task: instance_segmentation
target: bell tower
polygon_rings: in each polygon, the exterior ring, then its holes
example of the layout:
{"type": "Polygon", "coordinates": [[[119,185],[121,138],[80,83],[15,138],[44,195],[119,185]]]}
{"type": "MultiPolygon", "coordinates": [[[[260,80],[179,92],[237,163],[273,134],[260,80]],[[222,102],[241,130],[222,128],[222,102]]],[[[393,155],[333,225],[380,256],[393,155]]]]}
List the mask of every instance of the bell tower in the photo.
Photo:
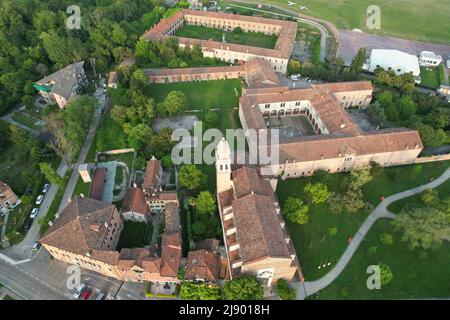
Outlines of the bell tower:
{"type": "Polygon", "coordinates": [[[230,147],[228,143],[224,137],[217,146],[216,151],[216,172],[217,192],[218,194],[224,191],[228,190],[232,188],[231,173],[231,152],[230,147]]]}

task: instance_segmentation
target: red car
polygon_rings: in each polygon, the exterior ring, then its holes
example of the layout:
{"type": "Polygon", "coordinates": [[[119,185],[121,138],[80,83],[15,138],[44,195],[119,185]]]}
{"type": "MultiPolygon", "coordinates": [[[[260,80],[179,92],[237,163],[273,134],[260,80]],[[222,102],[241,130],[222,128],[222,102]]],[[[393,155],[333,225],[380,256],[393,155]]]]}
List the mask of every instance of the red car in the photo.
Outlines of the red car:
{"type": "Polygon", "coordinates": [[[81,294],[81,298],[84,300],[88,300],[92,293],[92,290],[88,289],[87,289],[81,294]]]}

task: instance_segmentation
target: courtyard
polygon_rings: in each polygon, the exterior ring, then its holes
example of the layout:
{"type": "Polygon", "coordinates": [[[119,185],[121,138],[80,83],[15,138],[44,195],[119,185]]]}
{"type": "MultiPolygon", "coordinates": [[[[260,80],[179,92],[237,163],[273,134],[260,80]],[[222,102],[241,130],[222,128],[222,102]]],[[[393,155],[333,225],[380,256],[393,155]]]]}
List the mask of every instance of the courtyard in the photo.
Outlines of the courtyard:
{"type": "Polygon", "coordinates": [[[277,40],[277,35],[268,35],[256,32],[240,32],[235,30],[231,31],[225,31],[221,29],[218,29],[201,26],[189,25],[185,25],[176,31],[175,36],[205,40],[210,40],[251,46],[264,48],[273,49],[277,40]]]}
{"type": "Polygon", "coordinates": [[[123,248],[140,248],[151,245],[153,230],[153,225],[150,223],[146,224],[144,223],[124,221],[123,230],[120,236],[119,242],[117,248],[119,251],[123,248]]]}
{"type": "Polygon", "coordinates": [[[269,128],[279,129],[280,134],[280,138],[289,138],[301,136],[307,136],[316,135],[315,131],[307,117],[304,115],[292,115],[294,116],[271,117],[266,119],[269,128]]]}

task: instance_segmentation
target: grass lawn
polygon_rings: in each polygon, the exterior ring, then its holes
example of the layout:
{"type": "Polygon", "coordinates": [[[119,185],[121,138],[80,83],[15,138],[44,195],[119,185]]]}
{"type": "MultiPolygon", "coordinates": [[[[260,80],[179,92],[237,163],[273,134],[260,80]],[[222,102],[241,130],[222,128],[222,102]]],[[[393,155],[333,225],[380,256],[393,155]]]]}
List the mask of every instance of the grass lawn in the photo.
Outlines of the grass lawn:
{"type": "MultiPolygon", "coordinates": [[[[299,11],[299,13],[321,18],[325,19],[331,22],[339,29],[350,29],[357,28],[367,32],[371,32],[383,35],[389,35],[416,40],[429,41],[439,43],[450,44],[450,25],[447,20],[450,15],[450,7],[446,1],[436,0],[429,0],[417,1],[412,4],[410,0],[399,0],[395,1],[387,0],[352,0],[340,1],[318,0],[303,0],[297,5],[289,6],[287,1],[283,0],[262,0],[257,3],[270,4],[277,4],[287,9],[299,11]],[[366,26],[366,11],[369,5],[379,5],[381,12],[381,30],[368,30],[366,26]],[[300,10],[299,5],[307,7],[307,10],[300,10]]],[[[263,6],[262,10],[267,10],[267,7],[263,6]]]]}
{"type": "MultiPolygon", "coordinates": [[[[347,239],[353,236],[369,213],[362,210],[353,214],[348,213],[336,214],[329,212],[327,204],[310,207],[310,218],[308,223],[304,225],[298,225],[287,222],[287,226],[302,267],[306,280],[315,280],[325,275],[334,266],[341,256],[348,244],[347,239]],[[330,229],[337,228],[337,234],[331,236],[330,229]],[[318,265],[330,263],[328,267],[318,269],[318,265]]],[[[413,166],[403,166],[386,168],[382,171],[382,175],[367,184],[363,188],[365,200],[375,206],[381,201],[380,196],[386,196],[403,191],[428,182],[433,178],[437,177],[449,167],[450,161],[422,164],[422,172],[418,175],[414,175],[412,170],[413,166]]],[[[291,179],[279,182],[276,193],[281,206],[290,195],[304,199],[302,188],[309,182],[318,182],[318,176],[291,179]]],[[[337,191],[341,186],[342,180],[347,173],[329,174],[322,180],[331,191],[337,191]]]]}
{"type": "Polygon", "coordinates": [[[228,32],[220,29],[211,28],[202,26],[189,25],[185,25],[176,31],[176,36],[206,40],[212,40],[222,42],[224,33],[225,35],[225,41],[231,43],[246,45],[251,46],[264,48],[273,49],[277,40],[277,35],[266,35],[262,33],[254,32],[244,32],[240,33],[233,31],[228,32]]]}
{"type": "Polygon", "coordinates": [[[18,111],[17,111],[13,113],[12,118],[14,121],[19,123],[25,126],[38,131],[42,130],[43,126],[39,125],[39,120],[25,113],[18,111]]]}
{"type": "Polygon", "coordinates": [[[128,144],[127,137],[123,131],[121,126],[111,118],[108,111],[102,118],[98,128],[95,141],[90,149],[87,157],[87,161],[94,161],[95,151],[106,151],[116,149],[128,148],[128,144]]]}
{"type": "Polygon", "coordinates": [[[152,224],[147,224],[143,223],[133,222],[126,221],[118,243],[117,250],[121,250],[123,248],[129,248],[142,247],[150,244],[152,236],[152,224]]]}
{"type": "Polygon", "coordinates": [[[439,72],[440,74],[440,69],[438,68],[434,68],[422,67],[420,68],[421,72],[420,74],[421,78],[421,85],[422,85],[433,88],[438,88],[440,85],[440,77],[439,72]]]}
{"type": "Polygon", "coordinates": [[[84,182],[80,175],[78,175],[77,184],[76,182],[75,188],[73,194],[73,196],[82,194],[86,197],[90,196],[89,195],[90,185],[90,183],[84,183],[84,182]]]}
{"type": "Polygon", "coordinates": [[[188,110],[195,110],[211,108],[231,109],[238,106],[242,85],[241,80],[237,79],[230,79],[228,80],[219,80],[195,82],[189,82],[166,84],[150,84],[146,92],[148,96],[155,98],[156,102],[160,102],[164,100],[169,93],[174,90],[182,91],[187,97],[189,105],[188,110]],[[235,88],[239,92],[236,96],[235,88]]]}

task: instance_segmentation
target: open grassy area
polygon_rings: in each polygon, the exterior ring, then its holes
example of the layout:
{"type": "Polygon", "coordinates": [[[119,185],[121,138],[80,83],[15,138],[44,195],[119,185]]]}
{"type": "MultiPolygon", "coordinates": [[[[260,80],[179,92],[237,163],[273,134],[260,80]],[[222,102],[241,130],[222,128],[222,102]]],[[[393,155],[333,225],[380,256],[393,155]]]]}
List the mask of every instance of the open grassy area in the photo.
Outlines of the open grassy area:
{"type": "MultiPolygon", "coordinates": [[[[339,1],[319,0],[303,0],[295,5],[289,6],[287,1],[283,0],[262,0],[257,3],[272,4],[276,4],[288,9],[293,10],[303,14],[325,19],[331,22],[339,29],[350,29],[357,28],[367,32],[371,32],[383,35],[390,35],[410,39],[450,44],[450,25],[447,20],[450,15],[450,7],[446,1],[436,0],[427,0],[411,2],[410,0],[399,0],[395,1],[387,0],[343,0],[339,1]],[[368,30],[366,26],[366,11],[369,5],[379,5],[381,13],[381,30],[368,30]],[[300,10],[299,5],[309,8],[306,10],[300,10]]],[[[262,9],[267,10],[264,5],[262,9]]]]}
{"type": "Polygon", "coordinates": [[[329,286],[314,295],[309,299],[399,299],[448,297],[450,293],[450,282],[445,280],[450,278],[450,269],[448,265],[450,258],[450,243],[446,242],[436,250],[422,251],[418,250],[412,251],[408,249],[407,243],[400,241],[401,233],[394,230],[390,220],[383,219],[376,222],[341,275],[329,286]],[[376,265],[380,263],[388,264],[394,277],[392,282],[378,290],[369,290],[366,285],[368,276],[366,268],[370,265],[376,265]],[[383,233],[388,233],[394,236],[394,243],[388,247],[380,242],[379,235],[383,233]]]}
{"type": "Polygon", "coordinates": [[[148,224],[142,223],[125,221],[124,223],[124,227],[122,232],[120,236],[119,242],[117,247],[117,251],[123,248],[130,248],[143,247],[150,244],[152,236],[152,224],[148,224]]]}
{"type": "Polygon", "coordinates": [[[225,36],[225,41],[231,43],[239,44],[264,48],[273,49],[277,40],[277,35],[266,35],[262,33],[254,32],[237,32],[233,30],[228,32],[223,30],[201,26],[189,25],[185,25],[176,31],[176,36],[199,39],[206,40],[212,40],[222,42],[224,34],[225,36]]]}
{"type": "MultiPolygon", "coordinates": [[[[310,207],[310,218],[308,223],[304,225],[299,225],[286,222],[290,234],[306,279],[313,280],[320,278],[331,270],[341,256],[348,244],[348,238],[353,237],[356,232],[369,213],[361,210],[353,214],[348,213],[334,214],[329,211],[327,204],[310,207]],[[329,264],[331,265],[318,270],[318,265],[329,264]],[[337,233],[333,235],[329,230],[337,228],[337,233]]],[[[433,178],[437,177],[445,171],[450,162],[442,162],[423,164],[420,174],[415,174],[412,166],[402,166],[383,169],[382,174],[363,187],[364,199],[376,206],[381,201],[381,197],[397,193],[428,182],[433,178]]],[[[303,188],[309,182],[315,182],[319,181],[317,176],[305,178],[291,179],[279,182],[277,189],[277,196],[281,205],[290,196],[299,197],[304,200],[303,188]]],[[[340,190],[343,179],[347,174],[343,173],[326,175],[321,181],[326,184],[331,191],[335,192],[340,190]]]]}
{"type": "Polygon", "coordinates": [[[102,117],[102,118],[97,131],[96,137],[93,144],[90,149],[87,157],[87,161],[93,161],[95,156],[95,152],[106,151],[116,149],[128,148],[128,144],[127,137],[119,123],[116,122],[110,117],[109,112],[102,117]]]}
{"type": "Polygon", "coordinates": [[[77,184],[76,182],[75,188],[73,194],[73,196],[82,194],[86,197],[88,197],[91,183],[85,183],[81,177],[82,176],[78,175],[77,184]]]}
{"type": "Polygon", "coordinates": [[[421,72],[420,74],[421,80],[421,85],[436,89],[440,86],[440,68],[435,67],[435,68],[422,67],[420,68],[421,72]]]}

